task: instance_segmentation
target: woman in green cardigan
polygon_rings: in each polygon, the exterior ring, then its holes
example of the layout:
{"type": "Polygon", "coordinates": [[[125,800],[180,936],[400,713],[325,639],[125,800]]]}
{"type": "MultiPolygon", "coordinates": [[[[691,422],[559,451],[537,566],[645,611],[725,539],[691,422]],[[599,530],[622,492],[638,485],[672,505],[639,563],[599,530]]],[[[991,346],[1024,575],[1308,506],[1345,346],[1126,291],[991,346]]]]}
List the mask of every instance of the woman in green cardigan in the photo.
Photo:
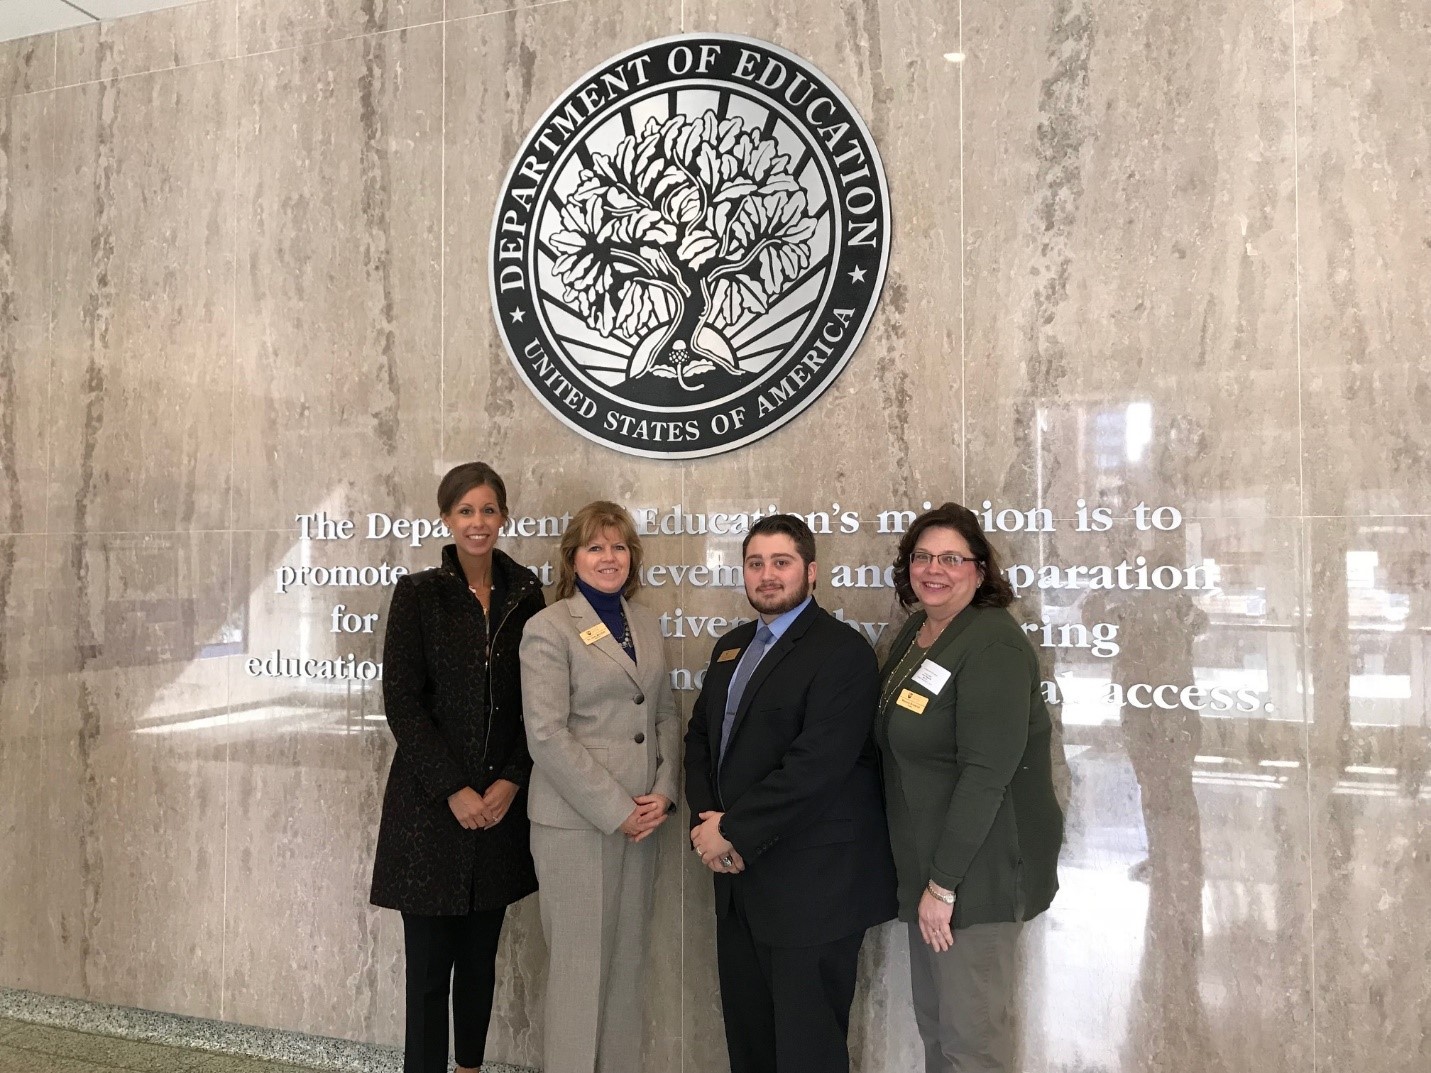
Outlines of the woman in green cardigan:
{"type": "Polygon", "coordinates": [[[1016,945],[1023,923],[1047,909],[1057,888],[1056,868],[1064,824],[1051,777],[1050,718],[1044,704],[1036,652],[1008,610],[1013,593],[974,513],[955,503],[947,503],[916,518],[900,543],[893,570],[898,594],[905,607],[919,606],[898,636],[886,662],[876,733],[883,757],[887,812],[899,883],[900,918],[909,925],[912,988],[917,1023],[925,1049],[927,1073],[1015,1070],[1016,945]]]}

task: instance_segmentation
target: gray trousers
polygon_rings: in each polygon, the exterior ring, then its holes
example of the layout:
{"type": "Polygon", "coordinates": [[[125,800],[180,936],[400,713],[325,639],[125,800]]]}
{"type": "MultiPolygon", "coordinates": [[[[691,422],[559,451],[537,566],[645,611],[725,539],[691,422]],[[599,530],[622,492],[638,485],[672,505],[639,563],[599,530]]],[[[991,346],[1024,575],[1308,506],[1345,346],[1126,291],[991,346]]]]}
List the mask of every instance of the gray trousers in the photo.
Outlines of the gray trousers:
{"type": "Polygon", "coordinates": [[[655,836],[633,846],[620,832],[608,836],[594,830],[569,830],[531,823],[531,847],[540,885],[540,916],[550,955],[544,1021],[544,1073],[635,1073],[641,1069],[644,987],[641,975],[646,950],[656,851],[655,836]]]}
{"type": "Polygon", "coordinates": [[[912,992],[917,1025],[924,1046],[926,1073],[1014,1073],[1016,1045],[1017,947],[1023,923],[990,923],[956,929],[952,948],[937,954],[924,942],[916,922],[908,924],[912,992]]]}

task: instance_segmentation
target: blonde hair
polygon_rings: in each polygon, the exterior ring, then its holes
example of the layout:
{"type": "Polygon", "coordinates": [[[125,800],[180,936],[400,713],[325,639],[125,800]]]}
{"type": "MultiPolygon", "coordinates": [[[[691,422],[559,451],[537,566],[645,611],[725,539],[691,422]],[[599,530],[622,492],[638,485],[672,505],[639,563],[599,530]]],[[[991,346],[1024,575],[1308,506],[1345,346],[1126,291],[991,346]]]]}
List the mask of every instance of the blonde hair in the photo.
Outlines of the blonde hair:
{"type": "Polygon", "coordinates": [[[616,530],[621,541],[627,545],[630,553],[630,571],[621,592],[622,597],[631,598],[640,588],[639,572],[642,562],[642,546],[632,518],[624,508],[610,501],[598,500],[584,506],[574,515],[561,540],[559,572],[555,593],[555,599],[567,599],[576,592],[576,575],[574,560],[576,552],[607,528],[616,530]]]}

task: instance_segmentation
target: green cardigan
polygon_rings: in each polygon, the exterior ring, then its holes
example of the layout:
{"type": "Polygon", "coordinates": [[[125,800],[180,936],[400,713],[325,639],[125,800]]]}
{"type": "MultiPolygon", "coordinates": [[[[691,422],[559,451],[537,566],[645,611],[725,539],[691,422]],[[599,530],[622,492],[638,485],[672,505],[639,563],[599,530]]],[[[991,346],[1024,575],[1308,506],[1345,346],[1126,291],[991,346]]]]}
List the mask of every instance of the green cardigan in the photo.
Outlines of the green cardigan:
{"type": "MultiPolygon", "coordinates": [[[[1005,609],[969,606],[951,621],[925,657],[951,674],[937,691],[910,679],[891,694],[875,725],[883,763],[887,815],[899,882],[900,919],[915,921],[919,899],[929,879],[957,893],[953,927],[1033,918],[1049,907],[1057,887],[1057,860],[1063,837],[1063,816],[1053,790],[1050,749],[1051,720],[1043,701],[1037,655],[1020,627],[1005,609]],[[897,702],[904,688],[929,700],[919,714],[897,702]]],[[[882,673],[888,680],[927,616],[921,611],[910,618],[895,642],[882,673]]]]}

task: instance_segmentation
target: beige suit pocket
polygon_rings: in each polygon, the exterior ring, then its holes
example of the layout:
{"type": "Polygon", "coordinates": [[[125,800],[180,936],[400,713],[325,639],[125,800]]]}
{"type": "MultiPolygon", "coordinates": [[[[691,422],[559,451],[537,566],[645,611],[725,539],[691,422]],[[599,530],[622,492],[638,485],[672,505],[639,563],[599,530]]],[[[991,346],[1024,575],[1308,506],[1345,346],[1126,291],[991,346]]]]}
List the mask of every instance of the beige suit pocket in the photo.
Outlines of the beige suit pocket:
{"type": "Polygon", "coordinates": [[[575,830],[591,830],[594,825],[565,798],[548,776],[539,769],[533,769],[530,783],[528,801],[528,816],[531,821],[552,827],[575,830]]]}
{"type": "Polygon", "coordinates": [[[604,762],[614,778],[632,798],[648,793],[650,778],[648,758],[645,747],[634,744],[614,747],[607,751],[607,758],[604,762]]]}

